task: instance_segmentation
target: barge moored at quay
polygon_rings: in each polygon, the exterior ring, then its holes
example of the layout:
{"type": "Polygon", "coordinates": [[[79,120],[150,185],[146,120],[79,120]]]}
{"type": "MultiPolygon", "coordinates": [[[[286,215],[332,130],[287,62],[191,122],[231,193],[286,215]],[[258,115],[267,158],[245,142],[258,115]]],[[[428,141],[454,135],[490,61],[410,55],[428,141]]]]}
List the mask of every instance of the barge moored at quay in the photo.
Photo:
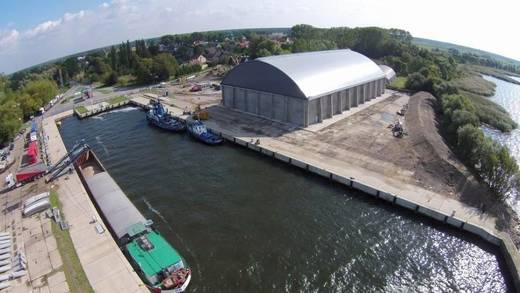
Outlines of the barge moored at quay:
{"type": "Polygon", "coordinates": [[[92,150],[88,149],[75,161],[75,166],[83,183],[119,246],[138,274],[152,292],[171,292],[175,293],[184,292],[191,280],[191,270],[182,257],[153,227],[152,221],[145,219],[105,169],[92,150]]]}

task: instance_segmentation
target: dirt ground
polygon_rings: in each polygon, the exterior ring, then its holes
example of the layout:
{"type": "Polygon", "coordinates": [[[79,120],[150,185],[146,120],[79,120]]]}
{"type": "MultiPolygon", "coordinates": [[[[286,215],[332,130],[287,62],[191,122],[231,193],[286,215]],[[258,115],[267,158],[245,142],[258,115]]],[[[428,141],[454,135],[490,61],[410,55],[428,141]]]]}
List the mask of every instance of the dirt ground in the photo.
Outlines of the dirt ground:
{"type": "Polygon", "coordinates": [[[202,74],[195,77],[193,79],[187,80],[178,84],[169,85],[165,88],[168,90],[169,96],[173,103],[178,102],[181,104],[186,104],[199,105],[204,108],[212,105],[219,104],[221,100],[222,91],[215,89],[210,85],[215,84],[219,85],[221,81],[221,77],[209,73],[207,74],[202,74]],[[191,92],[190,89],[195,85],[202,85],[202,90],[197,92],[191,92]]]}
{"type": "MultiPolygon", "coordinates": [[[[471,193],[481,186],[475,182],[468,182],[469,173],[456,158],[440,136],[434,110],[435,98],[427,93],[418,93],[411,97],[403,93],[395,93],[388,98],[334,123],[318,131],[311,131],[276,122],[220,107],[212,107],[210,111],[213,117],[225,129],[231,129],[236,133],[275,137],[276,139],[337,160],[341,160],[400,181],[455,198],[463,197],[461,193],[471,193]],[[393,137],[390,126],[398,119],[403,123],[406,135],[402,138],[393,137]],[[404,117],[396,113],[408,104],[408,109],[404,117]]],[[[481,204],[479,200],[472,205],[481,204]]]]}
{"type": "MultiPolygon", "coordinates": [[[[173,85],[168,87],[172,104],[182,109],[192,109],[197,105],[209,108],[213,119],[225,129],[229,129],[237,133],[274,137],[278,140],[301,147],[306,150],[383,174],[388,178],[394,179],[451,197],[460,199],[474,206],[484,205],[491,206],[493,201],[488,199],[489,193],[472,178],[470,173],[456,158],[444,141],[439,132],[435,111],[435,97],[423,91],[412,96],[396,92],[387,98],[328,126],[318,131],[312,131],[277,122],[217,106],[221,99],[221,92],[210,88],[194,93],[189,92],[191,82],[184,85],[173,85]],[[401,138],[394,137],[391,131],[391,127],[398,119],[405,127],[405,135],[401,138]],[[397,113],[404,107],[408,108],[404,116],[397,113]],[[479,197],[473,196],[478,191],[479,197]]],[[[197,83],[211,83],[214,77],[197,77],[197,83]]]]}

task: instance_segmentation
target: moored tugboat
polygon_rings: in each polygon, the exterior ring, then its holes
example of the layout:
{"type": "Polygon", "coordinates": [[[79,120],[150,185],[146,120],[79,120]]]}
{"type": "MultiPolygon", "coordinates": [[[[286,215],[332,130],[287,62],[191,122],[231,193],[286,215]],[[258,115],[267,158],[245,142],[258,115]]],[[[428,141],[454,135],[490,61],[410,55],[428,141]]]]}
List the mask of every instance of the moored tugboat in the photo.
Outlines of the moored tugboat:
{"type": "Polygon", "coordinates": [[[206,144],[211,145],[215,145],[222,144],[224,140],[220,136],[215,134],[208,130],[203,122],[199,120],[189,120],[187,124],[187,130],[190,135],[196,139],[206,144]]]}
{"type": "Polygon", "coordinates": [[[146,115],[146,117],[149,123],[158,127],[165,130],[176,132],[184,131],[186,127],[185,123],[177,117],[171,115],[165,107],[158,100],[149,111],[146,115]]]}

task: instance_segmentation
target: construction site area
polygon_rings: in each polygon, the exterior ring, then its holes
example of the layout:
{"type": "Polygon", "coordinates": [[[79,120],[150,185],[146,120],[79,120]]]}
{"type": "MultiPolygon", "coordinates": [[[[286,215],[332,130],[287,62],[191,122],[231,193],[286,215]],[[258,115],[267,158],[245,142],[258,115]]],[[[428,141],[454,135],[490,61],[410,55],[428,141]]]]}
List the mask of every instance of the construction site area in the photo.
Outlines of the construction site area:
{"type": "Polygon", "coordinates": [[[228,109],[220,105],[222,94],[211,87],[199,92],[189,92],[190,86],[173,85],[166,87],[169,96],[153,94],[138,94],[133,96],[147,99],[159,99],[171,108],[172,112],[180,115],[200,109],[209,112],[209,118],[206,122],[210,128],[232,131],[235,135],[260,141],[275,140],[314,155],[318,155],[347,164],[353,168],[365,169],[383,175],[387,181],[396,181],[421,187],[431,191],[455,197],[462,179],[463,166],[455,160],[453,155],[437,132],[432,96],[422,93],[415,95],[412,99],[408,94],[388,90],[382,96],[325,121],[303,128],[253,115],[241,111],[228,109]]]}

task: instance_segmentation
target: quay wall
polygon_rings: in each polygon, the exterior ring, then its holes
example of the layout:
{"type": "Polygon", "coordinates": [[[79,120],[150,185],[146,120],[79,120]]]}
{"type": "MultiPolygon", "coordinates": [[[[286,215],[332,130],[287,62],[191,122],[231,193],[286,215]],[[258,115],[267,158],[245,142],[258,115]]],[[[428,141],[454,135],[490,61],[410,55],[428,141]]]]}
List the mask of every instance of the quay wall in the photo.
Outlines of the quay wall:
{"type": "Polygon", "coordinates": [[[114,104],[110,104],[105,106],[95,107],[91,110],[88,111],[84,113],[80,113],[77,109],[74,109],[74,113],[78,116],[78,118],[82,119],[105,112],[128,105],[129,104],[135,104],[129,100],[127,100],[114,104]]]}
{"type": "MultiPolygon", "coordinates": [[[[396,206],[409,210],[418,214],[434,220],[442,224],[446,224],[471,234],[475,235],[492,244],[498,246],[501,253],[503,255],[515,288],[515,291],[520,292],[520,254],[518,250],[508,234],[496,230],[490,231],[489,229],[479,225],[470,219],[466,220],[456,216],[454,212],[450,214],[423,203],[418,203],[397,194],[394,194],[367,184],[361,179],[348,178],[325,168],[320,167],[308,162],[305,162],[305,158],[297,158],[270,147],[254,142],[250,139],[241,138],[220,129],[212,129],[208,125],[208,129],[218,134],[226,140],[246,148],[254,150],[270,157],[336,182],[350,188],[355,189],[396,206]]],[[[132,99],[130,102],[145,109],[149,107],[144,101],[144,99],[132,99]]],[[[185,116],[180,116],[181,119],[185,119],[185,116]]]]}
{"type": "Polygon", "coordinates": [[[265,146],[260,143],[258,144],[246,139],[236,137],[231,134],[223,132],[217,129],[210,129],[215,133],[220,134],[224,139],[241,146],[251,149],[275,159],[331,180],[350,188],[355,189],[396,206],[409,210],[423,216],[434,220],[441,224],[445,224],[479,237],[487,242],[497,246],[500,252],[503,256],[513,282],[516,292],[520,292],[520,255],[516,247],[508,234],[496,230],[492,231],[469,220],[464,220],[458,217],[454,214],[449,214],[426,205],[380,189],[362,182],[358,179],[350,178],[337,174],[331,170],[324,169],[307,162],[302,158],[296,158],[265,146]]]}

